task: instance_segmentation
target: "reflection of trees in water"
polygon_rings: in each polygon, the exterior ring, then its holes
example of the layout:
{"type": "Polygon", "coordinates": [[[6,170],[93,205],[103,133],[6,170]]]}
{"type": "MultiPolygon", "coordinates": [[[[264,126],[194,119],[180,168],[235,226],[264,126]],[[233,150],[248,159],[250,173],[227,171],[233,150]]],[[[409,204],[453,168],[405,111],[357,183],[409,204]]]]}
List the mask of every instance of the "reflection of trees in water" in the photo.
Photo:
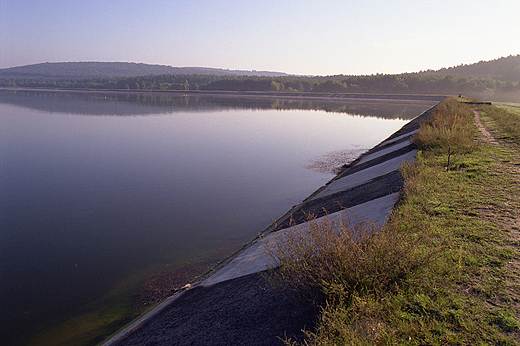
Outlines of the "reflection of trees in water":
{"type": "Polygon", "coordinates": [[[0,102],[34,109],[42,111],[86,115],[142,115],[181,112],[198,112],[231,109],[253,109],[264,110],[268,109],[287,110],[320,110],[328,112],[341,113],[372,117],[410,119],[418,115],[425,109],[434,103],[432,102],[416,103],[390,103],[376,102],[372,103],[367,100],[363,102],[348,102],[340,100],[299,99],[237,96],[167,94],[150,92],[146,93],[84,92],[43,91],[23,90],[0,90],[0,102]]]}

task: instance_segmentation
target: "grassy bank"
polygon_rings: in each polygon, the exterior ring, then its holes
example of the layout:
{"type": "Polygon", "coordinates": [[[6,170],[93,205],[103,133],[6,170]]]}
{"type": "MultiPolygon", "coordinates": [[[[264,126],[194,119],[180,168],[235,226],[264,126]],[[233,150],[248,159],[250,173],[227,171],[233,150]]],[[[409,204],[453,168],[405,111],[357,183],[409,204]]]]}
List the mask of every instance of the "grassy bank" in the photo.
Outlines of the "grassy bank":
{"type": "Polygon", "coordinates": [[[333,233],[331,224],[313,221],[313,232],[304,239],[296,237],[279,246],[278,263],[282,266],[273,279],[286,285],[301,298],[313,300],[322,307],[317,330],[308,334],[307,345],[457,345],[479,344],[500,345],[517,345],[520,338],[519,278],[520,228],[519,220],[520,192],[520,137],[516,132],[519,117],[491,106],[478,106],[483,122],[499,139],[508,141],[495,144],[482,141],[474,121],[475,116],[472,109],[454,99],[448,99],[438,106],[430,120],[422,125],[415,138],[420,150],[414,163],[404,165],[401,171],[405,179],[405,187],[400,200],[384,230],[376,230],[369,225],[350,227],[347,221],[341,226],[339,234],[333,233]]]}

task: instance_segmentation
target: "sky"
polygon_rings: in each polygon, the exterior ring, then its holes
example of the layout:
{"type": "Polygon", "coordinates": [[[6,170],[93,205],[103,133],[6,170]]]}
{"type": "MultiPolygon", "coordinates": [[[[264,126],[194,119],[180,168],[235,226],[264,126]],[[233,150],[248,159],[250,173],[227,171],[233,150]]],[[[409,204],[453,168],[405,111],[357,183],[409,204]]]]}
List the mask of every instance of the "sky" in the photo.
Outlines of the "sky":
{"type": "Polygon", "coordinates": [[[520,0],[434,0],[342,0],[116,0],[0,0],[0,68],[47,62],[86,61],[116,61],[145,63],[183,67],[192,66],[247,70],[274,71],[305,75],[364,75],[380,73],[390,74],[442,68],[520,54],[520,0]]]}

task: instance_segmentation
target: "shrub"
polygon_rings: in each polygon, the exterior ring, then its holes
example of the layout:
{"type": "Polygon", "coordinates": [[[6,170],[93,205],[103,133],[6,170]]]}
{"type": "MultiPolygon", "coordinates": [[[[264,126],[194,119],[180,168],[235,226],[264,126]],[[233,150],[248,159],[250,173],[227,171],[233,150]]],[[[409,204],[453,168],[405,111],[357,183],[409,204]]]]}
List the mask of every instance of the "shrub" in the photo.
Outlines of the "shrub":
{"type": "Polygon", "coordinates": [[[464,154],[476,150],[478,144],[474,139],[476,135],[476,130],[473,124],[474,115],[471,109],[451,97],[438,105],[435,109],[431,117],[421,123],[420,130],[413,137],[415,143],[423,150],[428,150],[435,154],[447,154],[447,161],[446,168],[450,169],[450,159],[453,154],[464,154]]]}
{"type": "Polygon", "coordinates": [[[474,116],[472,110],[454,99],[448,99],[436,107],[432,115],[426,120],[421,123],[420,130],[414,136],[414,142],[422,149],[434,150],[439,149],[444,150],[448,148],[461,153],[474,150],[475,146],[474,138],[476,134],[473,124],[474,116]]]}
{"type": "Polygon", "coordinates": [[[351,222],[349,218],[341,218],[335,221],[327,217],[316,219],[310,217],[307,232],[296,227],[287,233],[286,237],[274,245],[267,248],[272,258],[272,267],[278,269],[271,271],[270,279],[279,287],[301,299],[319,304],[329,299],[350,303],[354,295],[367,294],[378,296],[399,287],[407,279],[408,274],[418,269],[429,256],[417,247],[412,237],[404,233],[388,228],[384,230],[369,223],[351,222]]]}

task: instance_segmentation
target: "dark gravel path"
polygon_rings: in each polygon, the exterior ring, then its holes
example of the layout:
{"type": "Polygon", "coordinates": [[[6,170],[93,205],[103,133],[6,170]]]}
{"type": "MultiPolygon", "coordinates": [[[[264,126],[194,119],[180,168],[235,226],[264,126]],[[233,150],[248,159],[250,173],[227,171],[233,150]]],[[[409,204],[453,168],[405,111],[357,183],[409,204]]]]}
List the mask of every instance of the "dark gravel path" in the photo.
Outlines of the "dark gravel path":
{"type": "Polygon", "coordinates": [[[281,338],[285,337],[303,339],[303,328],[312,330],[315,324],[316,310],[311,306],[298,303],[273,287],[259,274],[253,274],[248,276],[220,283],[210,287],[197,287],[186,292],[158,315],[146,324],[115,344],[128,346],[133,345],[151,346],[156,345],[213,345],[283,345],[281,338]]]}

